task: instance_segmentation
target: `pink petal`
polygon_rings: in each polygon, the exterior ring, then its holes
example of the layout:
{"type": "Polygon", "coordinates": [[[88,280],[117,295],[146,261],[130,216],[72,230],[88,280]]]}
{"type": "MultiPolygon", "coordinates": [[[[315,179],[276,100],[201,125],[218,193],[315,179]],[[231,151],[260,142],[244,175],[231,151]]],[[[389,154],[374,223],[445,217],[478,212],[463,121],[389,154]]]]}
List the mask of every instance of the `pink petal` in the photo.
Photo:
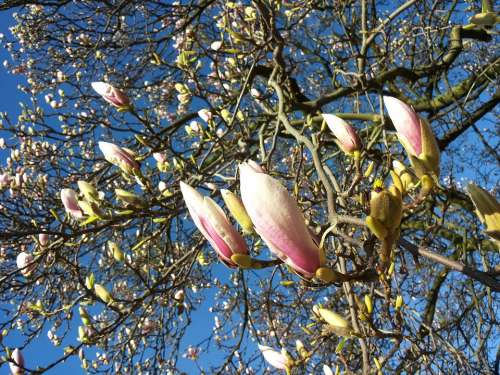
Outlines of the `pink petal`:
{"type": "Polygon", "coordinates": [[[243,238],[230,223],[222,209],[212,200],[208,197],[204,197],[193,188],[181,181],[181,191],[190,214],[196,226],[216,251],[223,261],[224,261],[230,266],[234,267],[237,265],[229,259],[235,253],[239,253],[248,254],[248,249],[243,238]]]}
{"type": "Polygon", "coordinates": [[[77,195],[75,191],[71,189],[62,189],[61,192],[61,199],[67,213],[71,215],[76,218],[82,218],[83,214],[78,204],[77,195]]]}
{"type": "Polygon", "coordinates": [[[111,163],[117,166],[126,171],[133,170],[138,170],[140,167],[138,163],[132,158],[132,156],[123,149],[116,145],[112,143],[100,141],[98,145],[106,160],[111,163]]]}
{"type": "Polygon", "coordinates": [[[24,367],[24,360],[23,356],[21,352],[17,347],[11,354],[11,358],[16,364],[9,362],[10,372],[11,370],[12,375],[21,375],[25,372],[24,371],[22,367],[24,367]]]}
{"type": "Polygon", "coordinates": [[[240,167],[240,185],[242,201],[254,225],[257,232],[269,246],[270,250],[282,258],[290,258],[287,262],[306,274],[311,275],[321,266],[319,249],[312,239],[305,223],[304,218],[295,201],[278,181],[264,173],[258,172],[250,165],[243,163],[240,167]]]}
{"type": "Polygon", "coordinates": [[[422,152],[422,139],[420,119],[414,110],[406,104],[398,99],[384,95],[383,99],[389,115],[399,135],[404,140],[403,145],[407,148],[411,148],[407,151],[413,156],[418,157],[422,152]]]}
{"type": "Polygon", "coordinates": [[[287,366],[287,361],[288,363],[286,356],[279,352],[268,346],[262,345],[258,345],[258,347],[262,354],[265,360],[272,366],[277,369],[285,370],[287,366]]]}

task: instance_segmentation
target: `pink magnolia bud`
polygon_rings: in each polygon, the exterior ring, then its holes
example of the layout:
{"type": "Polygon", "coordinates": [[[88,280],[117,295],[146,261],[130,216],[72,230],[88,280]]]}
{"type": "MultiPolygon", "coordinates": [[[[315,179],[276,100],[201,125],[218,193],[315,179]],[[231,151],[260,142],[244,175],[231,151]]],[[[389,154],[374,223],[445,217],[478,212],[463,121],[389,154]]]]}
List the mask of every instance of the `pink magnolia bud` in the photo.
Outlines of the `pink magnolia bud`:
{"type": "Polygon", "coordinates": [[[107,83],[103,82],[92,82],[91,85],[94,90],[100,95],[109,103],[116,107],[125,107],[129,106],[130,102],[129,98],[120,90],[107,83]]]}
{"type": "Polygon", "coordinates": [[[198,111],[198,116],[203,120],[208,123],[212,118],[212,116],[213,116],[211,111],[207,109],[202,109],[198,111]]]}
{"type": "Polygon", "coordinates": [[[49,238],[48,234],[42,233],[38,235],[38,240],[41,246],[46,246],[49,242],[49,238]]]}
{"type": "Polygon", "coordinates": [[[20,375],[24,374],[24,358],[21,352],[17,347],[12,353],[11,356],[11,360],[14,362],[9,362],[10,372],[11,370],[12,375],[20,375]]]}
{"type": "Polygon", "coordinates": [[[114,144],[108,142],[104,142],[100,141],[98,145],[106,160],[112,164],[118,167],[123,171],[128,174],[134,174],[138,172],[140,168],[139,164],[135,160],[131,154],[124,149],[114,144]]]}
{"type": "Polygon", "coordinates": [[[22,253],[19,253],[16,259],[17,268],[20,270],[22,275],[27,277],[28,276],[33,272],[36,266],[33,255],[29,254],[25,252],[20,252],[22,253]]]}
{"type": "Polygon", "coordinates": [[[285,187],[267,174],[254,162],[240,163],[240,185],[242,201],[255,227],[256,231],[266,243],[272,252],[295,270],[308,278],[313,277],[317,269],[323,265],[324,261],[321,251],[313,240],[305,223],[303,215],[296,202],[289,194],[285,187]]]}
{"type": "Polygon", "coordinates": [[[73,217],[78,219],[83,217],[83,213],[78,204],[77,194],[74,190],[70,189],[61,189],[61,199],[67,213],[73,217]]]}
{"type": "Polygon", "coordinates": [[[384,96],[383,100],[393,124],[397,131],[399,139],[409,155],[412,164],[418,177],[428,173],[432,173],[437,176],[439,176],[440,151],[433,133],[427,121],[419,117],[417,113],[409,106],[398,99],[392,97],[384,96]]]}
{"type": "Polygon", "coordinates": [[[272,366],[277,369],[286,370],[289,365],[289,361],[287,357],[283,352],[279,352],[268,346],[258,344],[258,347],[262,354],[265,360],[272,366]]]}
{"type": "Polygon", "coordinates": [[[361,141],[356,132],[354,128],[345,121],[339,117],[332,114],[322,114],[324,119],[329,128],[338,140],[340,148],[346,153],[352,153],[360,150],[362,146],[361,141]]]}
{"type": "Polygon", "coordinates": [[[11,177],[6,173],[2,173],[4,174],[0,174],[0,189],[2,189],[9,186],[11,179],[11,177]]]}
{"type": "Polygon", "coordinates": [[[190,186],[183,182],[180,185],[182,194],[194,223],[218,254],[220,259],[229,267],[236,267],[236,264],[231,260],[231,256],[236,253],[243,254],[248,254],[248,248],[243,238],[231,224],[224,212],[211,198],[203,196],[190,186]]]}
{"type": "Polygon", "coordinates": [[[165,163],[167,161],[167,157],[166,154],[157,152],[158,153],[153,153],[153,158],[159,163],[165,163]]]}

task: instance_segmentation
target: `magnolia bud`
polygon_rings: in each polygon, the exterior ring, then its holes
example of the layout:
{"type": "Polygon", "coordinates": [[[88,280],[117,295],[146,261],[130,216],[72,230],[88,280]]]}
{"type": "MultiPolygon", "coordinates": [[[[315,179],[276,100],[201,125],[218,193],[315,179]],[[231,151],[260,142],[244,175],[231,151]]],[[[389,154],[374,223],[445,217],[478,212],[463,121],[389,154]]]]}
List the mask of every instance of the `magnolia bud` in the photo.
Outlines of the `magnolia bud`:
{"type": "Polygon", "coordinates": [[[111,295],[104,286],[103,286],[99,284],[95,284],[94,287],[95,292],[98,297],[104,302],[107,304],[111,302],[112,302],[113,299],[111,295]]]}
{"type": "Polygon", "coordinates": [[[106,243],[108,244],[108,248],[114,259],[119,262],[122,262],[124,259],[125,258],[123,253],[120,249],[118,245],[115,242],[109,241],[106,243]]]}
{"type": "Polygon", "coordinates": [[[313,311],[327,323],[330,325],[334,332],[340,336],[348,336],[352,330],[349,322],[344,318],[340,315],[330,310],[316,306],[314,306],[313,311]]]}
{"type": "Polygon", "coordinates": [[[122,189],[115,189],[115,193],[117,198],[126,203],[131,205],[136,206],[142,207],[144,205],[144,201],[139,196],[134,193],[132,193],[122,189]]]}
{"type": "Polygon", "coordinates": [[[222,197],[231,214],[242,228],[245,232],[249,233],[253,231],[253,224],[241,200],[237,195],[230,191],[222,188],[221,193],[222,197]]]}

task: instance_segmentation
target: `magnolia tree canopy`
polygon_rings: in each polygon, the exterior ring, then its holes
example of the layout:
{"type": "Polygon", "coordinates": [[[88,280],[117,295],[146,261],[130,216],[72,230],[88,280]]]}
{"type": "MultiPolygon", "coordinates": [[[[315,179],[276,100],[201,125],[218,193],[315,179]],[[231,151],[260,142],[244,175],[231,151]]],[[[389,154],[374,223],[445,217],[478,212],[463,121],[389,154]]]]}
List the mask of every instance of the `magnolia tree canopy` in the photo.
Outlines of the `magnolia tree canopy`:
{"type": "Polygon", "coordinates": [[[74,355],[88,373],[323,374],[389,374],[396,373],[495,374],[499,372],[500,206],[496,199],[498,184],[498,78],[500,71],[497,30],[499,18],[490,1],[264,0],[231,2],[218,0],[170,1],[4,0],[0,8],[12,13],[14,26],[3,32],[2,45],[10,54],[3,67],[19,77],[19,89],[27,95],[18,117],[3,111],[0,133],[0,361],[15,374],[49,372],[74,355]],[[58,354],[56,361],[25,353],[47,335],[58,354]]]}

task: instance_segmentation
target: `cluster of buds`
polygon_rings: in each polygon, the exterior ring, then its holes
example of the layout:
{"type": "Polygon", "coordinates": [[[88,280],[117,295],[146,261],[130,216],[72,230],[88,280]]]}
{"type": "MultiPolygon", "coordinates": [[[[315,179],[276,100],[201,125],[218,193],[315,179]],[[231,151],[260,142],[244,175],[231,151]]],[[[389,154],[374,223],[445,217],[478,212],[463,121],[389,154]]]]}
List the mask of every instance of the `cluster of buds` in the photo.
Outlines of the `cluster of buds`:
{"type": "Polygon", "coordinates": [[[386,268],[390,259],[392,248],[399,237],[400,229],[399,231],[402,215],[402,195],[400,190],[397,186],[401,186],[401,183],[397,175],[393,172],[392,177],[397,183],[391,185],[389,189],[385,188],[382,181],[376,180],[371,194],[370,205],[370,214],[366,219],[366,223],[368,227],[377,238],[381,241],[380,256],[380,262],[382,270],[386,268]]]}
{"type": "MultiPolygon", "coordinates": [[[[324,266],[326,262],[325,255],[313,238],[307,226],[303,215],[294,199],[280,182],[270,176],[256,163],[251,160],[240,165],[240,179],[241,199],[235,194],[227,190],[222,190],[222,196],[231,213],[246,234],[256,232],[268,246],[271,252],[275,255],[301,277],[308,279],[315,277],[326,282],[332,281],[335,276],[334,272],[324,266]]],[[[222,210],[213,200],[207,197],[203,197],[195,190],[185,183],[181,183],[181,190],[189,211],[193,220],[198,228],[216,250],[221,260],[230,267],[257,268],[262,267],[262,262],[252,258],[248,254],[248,249],[243,238],[231,224],[222,210]]]]}
{"type": "Polygon", "coordinates": [[[76,219],[82,219],[86,215],[93,217],[103,218],[106,214],[100,209],[99,205],[101,198],[99,193],[93,185],[85,181],[78,181],[78,186],[83,199],[79,201],[78,195],[74,190],[67,188],[61,190],[61,199],[67,213],[72,217],[76,219]]]}
{"type": "Polygon", "coordinates": [[[432,130],[428,122],[422,118],[409,106],[396,98],[385,96],[384,103],[394,126],[397,130],[398,138],[408,154],[410,162],[417,176],[421,179],[424,195],[431,191],[435,180],[439,179],[440,167],[440,151],[432,130]]]}

